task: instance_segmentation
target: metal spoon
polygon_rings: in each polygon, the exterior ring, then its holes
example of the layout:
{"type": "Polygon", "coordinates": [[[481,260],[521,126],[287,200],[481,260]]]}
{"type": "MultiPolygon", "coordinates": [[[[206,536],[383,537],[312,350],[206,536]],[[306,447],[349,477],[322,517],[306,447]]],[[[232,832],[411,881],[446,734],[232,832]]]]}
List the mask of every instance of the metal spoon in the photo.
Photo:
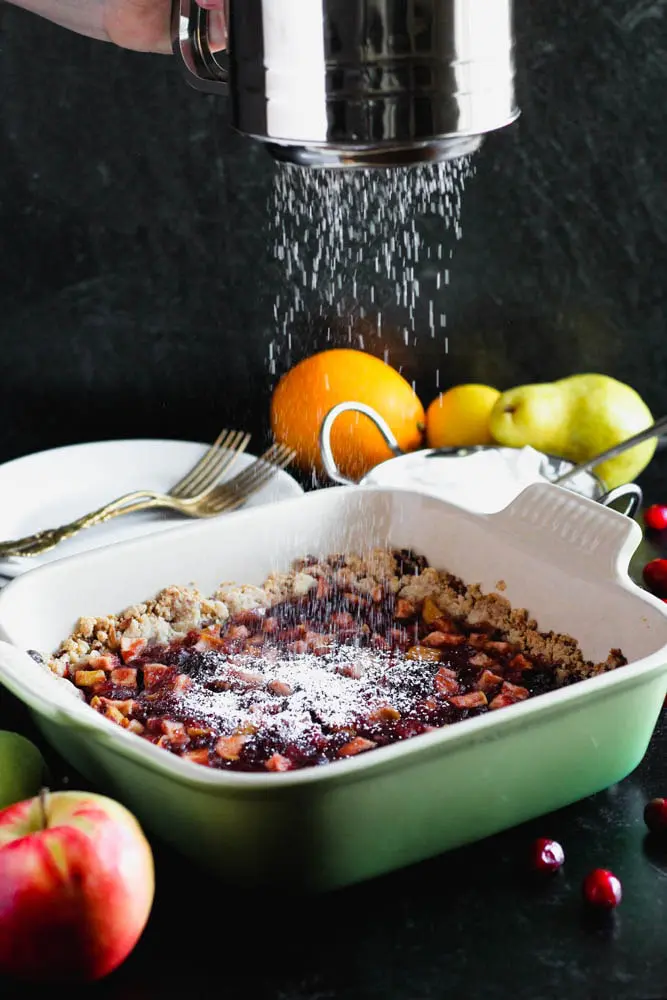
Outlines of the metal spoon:
{"type": "Polygon", "coordinates": [[[588,460],[575,466],[552,481],[556,485],[562,485],[579,474],[592,469],[603,462],[616,457],[627,450],[652,438],[658,437],[663,433],[667,432],[667,415],[643,431],[588,460]]]}

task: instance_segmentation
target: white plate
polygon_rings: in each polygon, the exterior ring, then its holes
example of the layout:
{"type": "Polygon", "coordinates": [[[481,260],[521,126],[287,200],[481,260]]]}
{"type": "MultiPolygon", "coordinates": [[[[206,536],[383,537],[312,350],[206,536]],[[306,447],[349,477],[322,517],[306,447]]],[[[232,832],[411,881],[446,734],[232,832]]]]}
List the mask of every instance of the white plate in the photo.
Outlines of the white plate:
{"type": "MultiPolygon", "coordinates": [[[[16,539],[39,530],[64,524],[126,493],[145,488],[165,492],[194,465],[207,446],[200,443],[171,440],[138,439],[95,442],[63,447],[29,455],[0,465],[0,540],[16,539]]],[[[183,518],[165,510],[125,516],[83,532],[39,557],[0,560],[0,576],[14,577],[33,567],[82,551],[99,547],[118,541],[172,528],[183,523],[183,518]]],[[[304,491],[286,471],[280,471],[266,486],[249,499],[247,506],[255,506],[298,496],[304,491]]],[[[249,466],[256,456],[246,452],[238,457],[228,475],[233,476],[249,466]]]]}

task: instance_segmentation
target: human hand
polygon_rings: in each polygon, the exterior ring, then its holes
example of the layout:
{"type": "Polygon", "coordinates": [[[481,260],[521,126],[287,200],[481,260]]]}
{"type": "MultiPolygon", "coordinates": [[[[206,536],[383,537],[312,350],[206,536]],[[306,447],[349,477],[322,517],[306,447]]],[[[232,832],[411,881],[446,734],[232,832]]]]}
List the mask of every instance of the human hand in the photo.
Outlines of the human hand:
{"type": "MultiPolygon", "coordinates": [[[[143,52],[170,53],[172,49],[171,40],[171,0],[9,0],[17,6],[23,7],[68,29],[93,38],[109,41],[120,47],[143,52]]],[[[224,0],[197,0],[200,6],[209,12],[209,36],[212,50],[220,50],[226,46],[226,28],[224,10],[224,0]]]]}
{"type": "MultiPolygon", "coordinates": [[[[170,53],[171,49],[171,0],[102,0],[105,11],[104,20],[104,27],[109,40],[120,47],[140,51],[170,53]]],[[[197,0],[198,5],[209,12],[209,39],[213,50],[224,48],[227,40],[224,7],[224,0],[197,0]]]]}

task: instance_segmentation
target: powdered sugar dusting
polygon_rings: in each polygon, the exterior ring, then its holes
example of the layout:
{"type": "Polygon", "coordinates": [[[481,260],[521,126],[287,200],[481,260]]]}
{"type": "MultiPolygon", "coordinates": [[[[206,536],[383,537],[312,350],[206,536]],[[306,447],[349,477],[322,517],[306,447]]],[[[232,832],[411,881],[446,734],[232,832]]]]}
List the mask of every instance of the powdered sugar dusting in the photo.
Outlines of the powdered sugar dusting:
{"type": "Polygon", "coordinates": [[[314,730],[328,731],[346,728],[377,710],[389,706],[400,712],[407,711],[414,701],[415,683],[426,693],[432,686],[432,670],[425,670],[425,664],[407,660],[402,656],[350,644],[337,646],[328,654],[299,653],[273,659],[269,657],[236,656],[231,660],[213,653],[208,654],[209,663],[217,662],[215,671],[197,679],[183,697],[182,704],[185,713],[215,726],[218,732],[235,733],[249,723],[263,730],[279,732],[281,740],[297,744],[304,739],[310,739],[314,730]],[[235,689],[235,678],[242,678],[243,682],[235,689]],[[251,687],[246,686],[249,676],[255,680],[251,687]],[[217,685],[230,685],[222,690],[216,689],[217,685]]]}

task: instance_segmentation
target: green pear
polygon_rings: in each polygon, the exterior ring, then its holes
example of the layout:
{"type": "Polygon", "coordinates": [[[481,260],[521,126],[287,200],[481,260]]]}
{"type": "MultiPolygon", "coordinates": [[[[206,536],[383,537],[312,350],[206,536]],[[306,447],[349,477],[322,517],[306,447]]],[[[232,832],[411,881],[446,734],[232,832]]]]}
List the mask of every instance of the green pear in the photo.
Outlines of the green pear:
{"type": "Polygon", "coordinates": [[[44,782],[45,772],[45,762],[38,748],[26,738],[14,732],[0,731],[0,810],[12,804],[32,798],[38,793],[44,782]]]}
{"type": "MultiPolygon", "coordinates": [[[[653,422],[652,414],[640,395],[631,387],[609,376],[598,374],[579,374],[550,383],[530,384],[513,388],[503,393],[497,401],[490,415],[490,431],[495,441],[503,446],[514,447],[531,446],[540,451],[577,463],[588,460],[650,426],[653,422]]],[[[596,467],[594,471],[608,489],[630,482],[650,463],[657,445],[657,439],[652,439],[596,467]]]]}

